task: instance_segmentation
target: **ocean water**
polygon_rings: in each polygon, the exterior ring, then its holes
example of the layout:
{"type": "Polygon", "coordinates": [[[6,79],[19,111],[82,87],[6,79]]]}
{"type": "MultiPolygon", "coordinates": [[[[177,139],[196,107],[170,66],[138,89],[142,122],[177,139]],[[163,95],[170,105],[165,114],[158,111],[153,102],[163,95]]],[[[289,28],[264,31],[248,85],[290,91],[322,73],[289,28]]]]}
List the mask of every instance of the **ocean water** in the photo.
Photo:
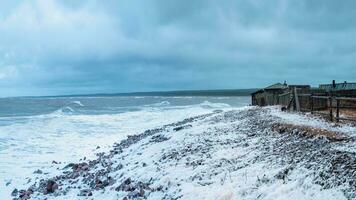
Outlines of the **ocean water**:
{"type": "Polygon", "coordinates": [[[11,192],[14,188],[24,186],[29,179],[33,178],[33,171],[40,169],[50,177],[59,171],[55,168],[63,167],[66,163],[77,162],[83,157],[94,158],[96,153],[108,150],[113,144],[131,135],[140,133],[146,130],[194,116],[211,112],[217,109],[227,110],[232,109],[250,104],[250,97],[145,97],[141,96],[133,97],[101,97],[68,97],[0,98],[0,199],[8,199],[11,192]],[[55,166],[52,161],[61,162],[55,166]]]}

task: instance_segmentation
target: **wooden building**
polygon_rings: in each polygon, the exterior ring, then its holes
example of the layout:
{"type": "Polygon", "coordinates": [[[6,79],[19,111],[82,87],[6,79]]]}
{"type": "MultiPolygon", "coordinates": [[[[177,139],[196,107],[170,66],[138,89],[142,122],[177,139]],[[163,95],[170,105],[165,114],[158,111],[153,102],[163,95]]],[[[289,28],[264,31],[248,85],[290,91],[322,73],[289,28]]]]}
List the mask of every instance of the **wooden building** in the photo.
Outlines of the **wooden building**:
{"type": "Polygon", "coordinates": [[[265,106],[271,105],[275,105],[279,104],[279,100],[278,97],[281,93],[282,94],[288,90],[288,86],[286,83],[282,84],[281,83],[277,83],[257,91],[251,94],[252,100],[252,105],[265,106]]]}
{"type": "Polygon", "coordinates": [[[322,116],[327,116],[331,121],[335,120],[338,121],[342,120],[347,121],[356,121],[356,83],[337,83],[333,80],[332,84],[323,84],[316,88],[312,88],[308,85],[290,85],[277,83],[257,91],[251,94],[252,100],[252,105],[263,106],[276,105],[280,105],[282,110],[290,110],[308,112],[322,116]]]}

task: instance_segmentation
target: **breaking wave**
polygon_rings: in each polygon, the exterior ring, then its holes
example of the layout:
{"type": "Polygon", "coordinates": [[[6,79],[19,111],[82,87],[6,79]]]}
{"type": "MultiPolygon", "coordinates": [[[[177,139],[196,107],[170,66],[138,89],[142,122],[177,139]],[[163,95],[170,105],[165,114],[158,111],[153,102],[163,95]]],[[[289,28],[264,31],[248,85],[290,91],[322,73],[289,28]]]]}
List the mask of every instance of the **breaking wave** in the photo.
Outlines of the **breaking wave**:
{"type": "Polygon", "coordinates": [[[170,106],[171,105],[169,101],[161,101],[163,102],[156,103],[149,105],[145,105],[148,106],[157,107],[170,106]]]}
{"type": "MultiPolygon", "coordinates": [[[[71,107],[69,106],[65,106],[47,115],[50,116],[62,116],[68,114],[72,114],[76,111],[71,107]]],[[[46,117],[46,115],[42,115],[42,117],[46,117]]]]}
{"type": "Polygon", "coordinates": [[[73,101],[69,104],[73,104],[83,107],[85,106],[79,101],[73,101]]]}
{"type": "Polygon", "coordinates": [[[228,104],[222,103],[212,103],[208,101],[205,101],[199,105],[203,108],[209,109],[220,108],[227,108],[232,107],[228,104]]]}

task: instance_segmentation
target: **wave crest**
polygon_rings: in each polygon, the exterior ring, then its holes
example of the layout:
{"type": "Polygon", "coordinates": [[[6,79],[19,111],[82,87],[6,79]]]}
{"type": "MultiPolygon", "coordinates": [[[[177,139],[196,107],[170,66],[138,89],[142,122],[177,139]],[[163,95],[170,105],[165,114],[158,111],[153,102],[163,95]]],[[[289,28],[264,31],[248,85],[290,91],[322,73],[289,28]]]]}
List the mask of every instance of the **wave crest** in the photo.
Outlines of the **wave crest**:
{"type": "Polygon", "coordinates": [[[78,106],[84,107],[84,105],[80,102],[82,101],[73,101],[69,104],[79,105],[78,106]]]}
{"type": "Polygon", "coordinates": [[[228,104],[222,103],[214,103],[207,101],[205,101],[199,105],[203,108],[209,109],[220,108],[227,108],[232,107],[228,104]]]}

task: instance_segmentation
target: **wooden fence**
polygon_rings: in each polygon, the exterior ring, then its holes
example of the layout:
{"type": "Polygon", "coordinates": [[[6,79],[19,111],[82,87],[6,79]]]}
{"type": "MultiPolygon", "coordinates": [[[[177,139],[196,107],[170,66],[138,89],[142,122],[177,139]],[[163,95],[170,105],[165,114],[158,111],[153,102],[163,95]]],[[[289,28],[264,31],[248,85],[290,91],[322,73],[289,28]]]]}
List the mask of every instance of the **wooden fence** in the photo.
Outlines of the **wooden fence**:
{"type": "Polygon", "coordinates": [[[310,111],[312,114],[316,114],[325,116],[331,120],[329,121],[334,121],[338,122],[341,120],[353,121],[356,122],[356,98],[348,97],[339,97],[330,95],[328,96],[320,96],[310,95],[310,111]]]}
{"type": "Polygon", "coordinates": [[[294,92],[289,92],[278,96],[278,100],[279,104],[289,110],[292,110],[304,112],[310,112],[313,114],[321,115],[326,117],[332,121],[338,122],[342,120],[348,121],[352,121],[356,122],[356,97],[345,97],[335,96],[331,93],[313,94],[298,94],[296,89],[294,92]]]}

